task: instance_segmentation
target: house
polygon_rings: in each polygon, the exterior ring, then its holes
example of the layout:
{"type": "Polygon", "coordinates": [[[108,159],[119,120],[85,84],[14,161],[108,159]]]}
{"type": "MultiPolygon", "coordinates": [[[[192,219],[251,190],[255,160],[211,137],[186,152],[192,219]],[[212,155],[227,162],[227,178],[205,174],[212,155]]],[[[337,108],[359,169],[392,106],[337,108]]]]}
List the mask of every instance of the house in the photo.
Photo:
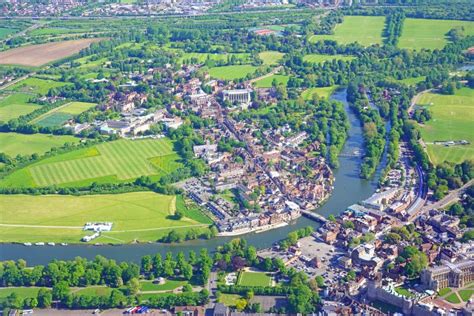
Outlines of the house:
{"type": "Polygon", "coordinates": [[[173,315],[190,316],[204,316],[205,314],[205,308],[201,306],[175,306],[173,310],[173,315]]]}
{"type": "Polygon", "coordinates": [[[213,312],[213,316],[228,316],[229,314],[229,310],[224,304],[220,303],[216,303],[214,306],[213,312]]]}

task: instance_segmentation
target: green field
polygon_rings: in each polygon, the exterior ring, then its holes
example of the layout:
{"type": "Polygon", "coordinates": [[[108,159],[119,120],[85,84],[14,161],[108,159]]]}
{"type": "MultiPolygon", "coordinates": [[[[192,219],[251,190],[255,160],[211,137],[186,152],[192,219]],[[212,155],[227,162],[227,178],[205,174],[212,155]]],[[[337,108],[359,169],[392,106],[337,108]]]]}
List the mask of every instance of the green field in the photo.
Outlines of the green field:
{"type": "Polygon", "coordinates": [[[0,27],[0,39],[6,38],[9,35],[18,32],[18,29],[8,28],[0,27]]]}
{"type": "Polygon", "coordinates": [[[283,58],[284,54],[276,51],[265,51],[260,53],[259,52],[259,57],[263,62],[264,65],[275,65],[279,63],[282,58],[283,58]]]}
{"type": "Polygon", "coordinates": [[[443,288],[438,291],[438,295],[441,296],[443,296],[451,292],[451,288],[447,287],[448,288],[443,288]]]}
{"type": "Polygon", "coordinates": [[[471,297],[474,292],[474,290],[468,289],[466,290],[461,290],[459,291],[459,295],[464,302],[467,302],[471,297]]]}
{"type": "Polygon", "coordinates": [[[407,18],[404,23],[401,37],[400,37],[398,46],[401,48],[412,49],[418,50],[423,48],[428,49],[442,49],[447,44],[449,40],[446,35],[450,29],[457,27],[464,27],[465,31],[465,35],[474,35],[474,22],[465,21],[447,20],[414,19],[407,18]]]}
{"type": "Polygon", "coordinates": [[[180,166],[178,154],[173,151],[171,141],[167,139],[148,139],[135,141],[127,140],[121,140],[100,144],[90,148],[85,148],[48,158],[16,171],[0,181],[0,186],[31,187],[55,185],[72,186],[86,186],[95,182],[102,183],[121,182],[134,179],[143,175],[159,177],[172,171],[180,166]]]}
{"type": "Polygon", "coordinates": [[[385,22],[385,17],[381,16],[344,16],[344,20],[342,24],[337,24],[334,31],[334,34],[330,35],[313,35],[310,39],[311,42],[316,42],[322,40],[334,40],[341,44],[347,44],[357,42],[364,46],[369,46],[375,44],[382,44],[383,41],[382,34],[385,22]]]}
{"type": "Polygon", "coordinates": [[[398,82],[403,83],[409,86],[413,86],[420,82],[424,81],[426,78],[426,76],[420,76],[416,77],[413,77],[399,80],[395,80],[398,82]]]}
{"type": "Polygon", "coordinates": [[[24,155],[30,155],[36,153],[40,155],[48,151],[54,147],[59,147],[68,142],[71,143],[77,143],[80,139],[75,137],[66,135],[64,136],[40,134],[34,134],[30,135],[26,134],[10,133],[0,133],[0,145],[1,143],[0,151],[14,158],[17,154],[24,155]]]}
{"type": "Polygon", "coordinates": [[[2,207],[2,217],[0,221],[0,238],[0,242],[78,242],[83,236],[93,234],[82,230],[83,225],[87,222],[113,222],[112,232],[105,232],[93,242],[114,243],[127,243],[134,240],[145,241],[155,241],[167,233],[173,228],[183,231],[192,228],[208,227],[208,223],[202,223],[186,217],[177,220],[172,217],[176,209],[176,197],[148,192],[136,192],[120,194],[75,196],[63,195],[43,195],[39,196],[23,195],[0,195],[0,203],[2,207]]]}
{"type": "Polygon", "coordinates": [[[474,89],[463,88],[456,91],[456,95],[442,95],[434,93],[427,93],[421,96],[418,102],[418,106],[427,106],[432,112],[432,119],[425,124],[420,126],[422,138],[427,145],[427,149],[431,160],[434,164],[439,164],[445,161],[459,163],[465,160],[474,159],[474,135],[472,127],[474,120],[474,89]],[[434,145],[433,141],[449,141],[451,140],[455,141],[464,140],[470,141],[470,145],[448,147],[441,145],[434,145]]]}
{"type": "Polygon", "coordinates": [[[219,302],[229,307],[232,307],[236,305],[237,300],[242,298],[240,295],[236,294],[228,294],[222,293],[219,298],[219,302]]]}
{"type": "Polygon", "coordinates": [[[100,296],[109,296],[112,291],[112,288],[105,286],[88,286],[90,287],[72,289],[71,291],[75,294],[78,295],[100,296]]]}
{"type": "Polygon", "coordinates": [[[6,288],[0,288],[0,304],[2,304],[5,299],[10,295],[15,292],[18,296],[18,297],[22,299],[22,301],[26,298],[36,298],[38,293],[40,289],[40,287],[10,287],[6,288]]]}
{"type": "Polygon", "coordinates": [[[277,84],[278,85],[282,84],[286,86],[290,77],[286,75],[277,75],[275,74],[257,81],[255,82],[255,86],[258,88],[268,88],[272,87],[273,80],[276,80],[277,84]]]}
{"type": "Polygon", "coordinates": [[[272,282],[272,278],[268,275],[266,273],[260,272],[240,272],[237,283],[242,286],[271,286],[272,282]]]}
{"type": "Polygon", "coordinates": [[[453,293],[449,295],[445,298],[449,303],[456,304],[460,303],[462,301],[459,298],[459,297],[456,292],[453,292],[453,293]]]}
{"type": "Polygon", "coordinates": [[[303,99],[308,100],[312,99],[313,95],[316,93],[320,98],[324,98],[328,99],[331,95],[338,87],[339,86],[331,86],[329,87],[322,87],[310,88],[302,92],[301,97],[302,95],[303,99]]]}
{"type": "Polygon", "coordinates": [[[414,296],[409,290],[401,286],[396,288],[395,287],[395,292],[397,292],[399,294],[408,298],[410,298],[414,296]]]}
{"type": "Polygon", "coordinates": [[[310,63],[315,63],[319,64],[323,63],[327,61],[337,60],[350,61],[356,58],[354,56],[340,55],[341,54],[336,55],[332,55],[312,54],[308,54],[303,57],[303,60],[310,63]]]}
{"type": "Polygon", "coordinates": [[[257,69],[257,67],[250,65],[233,65],[231,66],[211,67],[208,71],[210,76],[217,79],[226,80],[232,80],[244,78],[249,74],[253,74],[257,69]]]}
{"type": "Polygon", "coordinates": [[[45,95],[51,88],[55,88],[63,86],[69,84],[66,83],[48,79],[42,79],[38,78],[30,77],[19,82],[7,88],[11,90],[19,92],[37,94],[45,95]]]}
{"type": "Polygon", "coordinates": [[[66,104],[59,107],[55,108],[48,112],[44,114],[39,116],[29,123],[34,123],[40,126],[45,127],[61,126],[68,120],[79,114],[88,110],[97,105],[93,103],[81,102],[71,102],[66,104]]]}
{"type": "Polygon", "coordinates": [[[141,292],[154,291],[171,291],[181,286],[183,286],[187,283],[186,281],[168,280],[163,284],[155,284],[151,281],[146,280],[142,280],[141,282],[140,280],[141,289],[140,287],[141,292]]]}
{"type": "Polygon", "coordinates": [[[41,107],[41,105],[36,104],[27,102],[33,97],[27,94],[21,93],[14,93],[10,94],[0,95],[0,121],[8,121],[15,118],[28,114],[41,107]]]}

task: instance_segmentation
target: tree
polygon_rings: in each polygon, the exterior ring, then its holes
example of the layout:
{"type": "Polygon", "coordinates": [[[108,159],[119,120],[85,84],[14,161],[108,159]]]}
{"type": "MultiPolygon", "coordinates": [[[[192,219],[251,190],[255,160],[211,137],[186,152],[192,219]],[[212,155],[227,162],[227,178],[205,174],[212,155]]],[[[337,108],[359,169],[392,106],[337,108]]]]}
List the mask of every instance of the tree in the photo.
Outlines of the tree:
{"type": "Polygon", "coordinates": [[[45,288],[41,288],[38,292],[37,299],[38,303],[38,307],[44,308],[48,308],[51,306],[52,300],[52,291],[45,288]]]}
{"type": "Polygon", "coordinates": [[[238,311],[242,311],[246,308],[248,303],[246,299],[241,298],[241,299],[236,300],[235,306],[238,311]]]}
{"type": "Polygon", "coordinates": [[[140,283],[138,279],[136,278],[131,278],[127,284],[127,291],[129,295],[134,295],[138,294],[138,293],[140,289],[140,283]]]}
{"type": "Polygon", "coordinates": [[[182,273],[185,279],[190,281],[193,275],[193,268],[191,264],[184,264],[182,268],[182,273]]]}
{"type": "Polygon", "coordinates": [[[66,296],[70,294],[70,289],[68,283],[65,281],[61,281],[52,287],[52,295],[53,299],[58,300],[63,300],[66,296]]]}

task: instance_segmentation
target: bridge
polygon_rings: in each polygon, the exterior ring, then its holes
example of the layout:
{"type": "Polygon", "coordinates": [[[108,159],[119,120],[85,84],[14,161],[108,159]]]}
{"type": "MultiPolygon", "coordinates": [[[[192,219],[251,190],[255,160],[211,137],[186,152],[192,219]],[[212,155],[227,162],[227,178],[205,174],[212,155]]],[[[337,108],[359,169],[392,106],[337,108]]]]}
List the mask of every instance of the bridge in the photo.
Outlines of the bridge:
{"type": "Polygon", "coordinates": [[[360,158],[364,156],[360,153],[342,153],[337,156],[342,157],[350,157],[348,158],[355,157],[360,157],[360,158]]]}
{"type": "Polygon", "coordinates": [[[311,219],[321,223],[323,224],[327,222],[328,220],[323,216],[317,213],[305,210],[302,210],[301,212],[303,216],[304,216],[311,219]]]}

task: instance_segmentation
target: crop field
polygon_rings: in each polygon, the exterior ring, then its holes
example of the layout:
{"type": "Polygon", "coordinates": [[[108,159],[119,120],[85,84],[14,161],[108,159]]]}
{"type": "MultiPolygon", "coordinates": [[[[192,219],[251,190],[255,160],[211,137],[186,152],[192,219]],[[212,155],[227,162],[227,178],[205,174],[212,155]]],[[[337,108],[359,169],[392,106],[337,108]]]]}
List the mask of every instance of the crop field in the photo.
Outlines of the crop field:
{"type": "Polygon", "coordinates": [[[41,107],[41,105],[30,103],[28,103],[32,96],[27,94],[21,93],[13,93],[11,94],[0,94],[0,121],[6,122],[12,119],[28,114],[41,107]]]}
{"type": "Polygon", "coordinates": [[[332,55],[312,54],[308,54],[303,57],[303,60],[310,63],[315,63],[319,64],[323,63],[327,61],[337,60],[350,61],[356,58],[354,56],[340,55],[332,55]]]}
{"type": "Polygon", "coordinates": [[[25,93],[38,94],[45,95],[50,89],[59,87],[69,84],[67,83],[61,82],[49,79],[44,79],[31,77],[26,79],[25,79],[16,83],[8,88],[8,90],[25,93]]]}
{"type": "Polygon", "coordinates": [[[197,62],[198,63],[203,63],[208,60],[226,62],[232,58],[234,58],[243,62],[248,62],[251,54],[245,53],[232,53],[228,54],[206,53],[184,53],[183,56],[178,59],[178,62],[184,64],[197,62]]]}
{"type": "Polygon", "coordinates": [[[32,135],[13,133],[0,133],[0,145],[1,143],[0,151],[14,158],[17,154],[24,155],[30,155],[36,153],[41,155],[48,151],[54,147],[59,147],[68,142],[71,143],[77,143],[80,139],[69,135],[57,136],[42,134],[32,134],[32,135]]]}
{"type": "Polygon", "coordinates": [[[180,166],[179,157],[173,150],[171,141],[167,139],[147,139],[145,140],[121,140],[100,144],[93,147],[80,149],[45,159],[14,172],[0,181],[0,186],[30,186],[37,187],[53,185],[74,186],[80,186],[89,185],[94,182],[102,183],[121,182],[134,179],[143,175],[160,177],[174,170],[180,166]]]}
{"type": "Polygon", "coordinates": [[[290,77],[285,75],[279,75],[275,74],[257,81],[255,82],[255,86],[258,88],[268,88],[272,87],[273,80],[276,80],[277,84],[277,85],[282,84],[286,86],[290,77]]]}
{"type": "Polygon", "coordinates": [[[66,121],[70,119],[74,116],[86,111],[97,105],[93,103],[81,102],[71,102],[56,108],[38,117],[31,121],[31,122],[43,127],[48,127],[59,126],[63,125],[66,121]]]}
{"type": "Polygon", "coordinates": [[[24,195],[0,195],[0,203],[2,207],[2,217],[0,221],[0,242],[15,242],[78,242],[84,236],[93,234],[92,232],[82,231],[83,225],[87,222],[113,222],[112,232],[102,232],[104,234],[93,242],[116,243],[127,243],[136,239],[142,241],[155,241],[173,229],[182,231],[193,228],[207,227],[208,224],[184,217],[178,220],[173,217],[176,209],[176,196],[163,195],[151,192],[135,192],[121,194],[76,196],[68,195],[44,195],[40,196],[24,195]]]}
{"type": "Polygon", "coordinates": [[[427,145],[427,150],[431,161],[435,164],[439,164],[445,161],[459,163],[465,160],[474,159],[474,135],[472,125],[474,118],[474,89],[464,88],[456,91],[456,95],[443,95],[432,93],[427,93],[421,96],[417,105],[428,107],[432,112],[432,119],[425,124],[420,126],[422,138],[427,145]],[[436,145],[432,143],[435,141],[452,141],[466,140],[471,143],[468,145],[459,145],[447,147],[443,145],[436,145]]]}
{"type": "Polygon", "coordinates": [[[264,65],[274,65],[278,64],[283,57],[284,55],[283,53],[275,51],[265,51],[260,53],[259,52],[259,57],[263,62],[264,65]]]}
{"type": "Polygon", "coordinates": [[[67,41],[46,43],[46,44],[33,45],[16,48],[0,52],[0,64],[12,64],[30,66],[40,66],[72,55],[89,46],[91,43],[100,41],[100,38],[94,38],[92,39],[84,39],[67,41]]]}
{"type": "Polygon", "coordinates": [[[224,80],[232,80],[244,78],[249,74],[253,74],[257,69],[257,67],[250,65],[230,65],[232,66],[227,66],[215,67],[209,68],[209,75],[214,78],[224,80]]]}
{"type": "Polygon", "coordinates": [[[272,278],[268,275],[266,273],[260,272],[240,272],[237,283],[242,286],[270,286],[272,283],[272,278]]]}
{"type": "Polygon", "coordinates": [[[447,20],[415,19],[407,18],[404,23],[402,33],[398,45],[400,48],[413,49],[417,50],[425,48],[426,49],[442,49],[447,44],[449,40],[446,35],[450,29],[458,27],[464,27],[464,31],[465,35],[474,35],[474,22],[465,21],[447,20]]]}
{"type": "Polygon", "coordinates": [[[320,87],[310,88],[302,92],[301,97],[302,95],[303,99],[308,100],[312,99],[313,95],[316,93],[320,98],[324,98],[328,99],[331,95],[338,87],[339,86],[331,86],[329,87],[320,87]]]}
{"type": "Polygon", "coordinates": [[[385,17],[381,16],[344,16],[344,20],[342,24],[337,24],[333,35],[313,35],[310,39],[311,42],[316,42],[322,40],[334,40],[341,44],[347,44],[357,42],[364,46],[369,46],[375,44],[382,44],[383,41],[382,34],[385,22],[385,17]]]}

